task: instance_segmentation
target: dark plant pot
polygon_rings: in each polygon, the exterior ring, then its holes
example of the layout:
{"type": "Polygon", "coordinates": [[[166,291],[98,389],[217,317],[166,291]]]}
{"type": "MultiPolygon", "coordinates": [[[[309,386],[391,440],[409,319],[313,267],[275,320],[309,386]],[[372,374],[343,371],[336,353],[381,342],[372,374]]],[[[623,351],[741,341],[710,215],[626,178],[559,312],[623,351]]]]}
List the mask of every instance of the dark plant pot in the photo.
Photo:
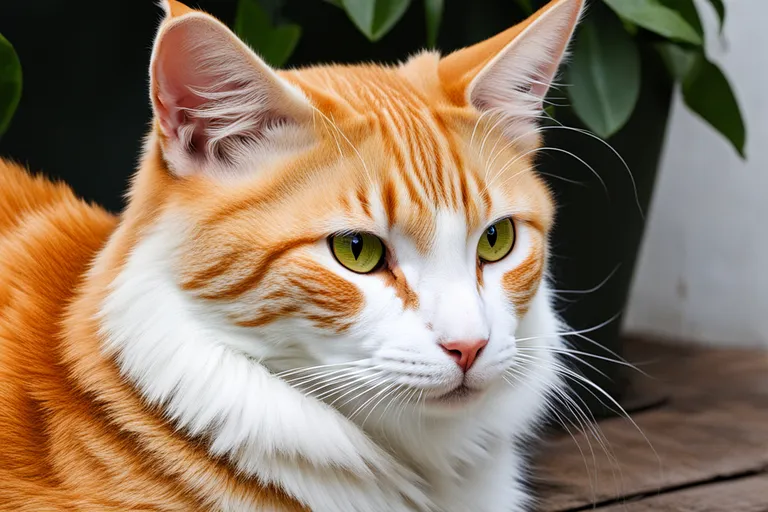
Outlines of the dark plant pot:
{"type": "MultiPolygon", "coordinates": [[[[573,331],[590,330],[581,336],[569,336],[568,340],[577,350],[612,359],[622,356],[621,315],[626,305],[645,224],[645,217],[651,200],[664,141],[671,101],[672,83],[658,54],[646,50],[642,54],[642,88],[637,107],[626,126],[607,141],[610,146],[588,135],[558,128],[545,131],[546,145],[571,152],[593,168],[595,174],[573,157],[561,152],[545,151],[538,166],[555,192],[558,205],[557,223],[552,238],[552,270],[562,317],[573,331]],[[627,170],[616,152],[624,159],[631,173],[627,170]],[[580,182],[565,182],[563,178],[580,182]]],[[[581,373],[615,399],[620,399],[631,370],[624,366],[601,359],[585,356],[581,358],[595,368],[574,360],[581,373]]],[[[595,415],[613,414],[617,409],[607,397],[594,387],[577,383],[572,379],[575,391],[595,415]]],[[[584,128],[569,109],[557,109],[556,116],[565,126],[584,128]]]]}
{"type": "MultiPolygon", "coordinates": [[[[24,89],[21,104],[9,131],[0,140],[0,155],[11,157],[71,184],[80,195],[118,212],[150,118],[146,78],[152,40],[161,12],[151,1],[123,2],[110,11],[97,1],[40,0],[36,2],[13,1],[0,3],[0,32],[17,48],[24,71],[24,89]]],[[[546,144],[571,151],[594,167],[607,186],[608,197],[597,179],[576,160],[561,153],[546,151],[540,156],[541,171],[556,178],[549,178],[560,205],[558,223],[553,239],[553,270],[557,290],[583,290],[593,288],[617,270],[595,293],[561,293],[562,316],[574,329],[585,329],[605,322],[624,308],[644,224],[637,208],[630,179],[614,153],[590,137],[560,129],[546,131],[546,144]],[[583,185],[564,182],[560,178],[581,181],[583,185]]],[[[358,32],[342,11],[321,0],[290,0],[282,15],[303,26],[303,37],[289,64],[293,66],[323,62],[399,61],[424,46],[424,19],[420,1],[415,3],[400,23],[381,41],[373,45],[358,32]]],[[[628,125],[609,141],[626,160],[634,174],[640,206],[647,211],[663,142],[672,88],[656,55],[650,53],[643,55],[643,81],[641,101],[628,125]]],[[[514,1],[487,0],[475,2],[447,2],[439,45],[445,52],[467,45],[501,31],[522,17],[514,1]]],[[[608,378],[586,366],[582,372],[613,396],[620,396],[625,378],[620,366],[597,359],[589,361],[608,378]]],[[[620,354],[619,319],[587,335],[598,343],[620,354]]],[[[210,0],[191,2],[232,25],[236,0],[210,0]]],[[[582,339],[572,338],[576,347],[587,352],[608,355],[582,339]]],[[[580,125],[566,109],[557,109],[557,118],[570,126],[580,125]]],[[[580,394],[594,412],[603,412],[591,393],[582,389],[580,394]]]]}

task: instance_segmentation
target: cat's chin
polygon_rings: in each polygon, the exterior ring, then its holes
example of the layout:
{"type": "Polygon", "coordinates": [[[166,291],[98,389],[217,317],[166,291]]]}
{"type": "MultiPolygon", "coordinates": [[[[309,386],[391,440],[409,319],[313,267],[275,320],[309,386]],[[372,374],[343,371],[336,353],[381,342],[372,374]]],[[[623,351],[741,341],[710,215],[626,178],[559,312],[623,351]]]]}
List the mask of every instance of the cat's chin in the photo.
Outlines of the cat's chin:
{"type": "Polygon", "coordinates": [[[425,404],[434,408],[448,410],[458,409],[470,404],[479,401],[485,394],[485,389],[471,388],[462,383],[462,384],[443,394],[434,397],[426,398],[425,404]]]}

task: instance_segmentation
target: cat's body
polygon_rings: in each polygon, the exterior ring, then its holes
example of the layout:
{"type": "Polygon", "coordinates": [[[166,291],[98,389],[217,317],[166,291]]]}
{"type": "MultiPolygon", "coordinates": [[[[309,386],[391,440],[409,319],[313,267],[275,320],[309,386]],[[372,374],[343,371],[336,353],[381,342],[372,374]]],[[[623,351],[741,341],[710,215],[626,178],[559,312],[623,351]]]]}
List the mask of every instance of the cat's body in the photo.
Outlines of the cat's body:
{"type": "Polygon", "coordinates": [[[486,42],[444,58],[426,52],[399,66],[320,67],[274,74],[213,19],[171,1],[153,53],[152,88],[155,121],[126,211],[118,218],[75,199],[66,187],[31,177],[12,165],[0,163],[0,506],[10,510],[256,510],[501,512],[527,509],[532,501],[524,490],[523,454],[559,380],[556,358],[559,328],[546,282],[547,234],[553,221],[553,201],[531,167],[539,141],[534,118],[581,10],[580,0],[558,0],[525,23],[486,42]],[[377,264],[358,268],[362,242],[378,249],[377,264]]]}

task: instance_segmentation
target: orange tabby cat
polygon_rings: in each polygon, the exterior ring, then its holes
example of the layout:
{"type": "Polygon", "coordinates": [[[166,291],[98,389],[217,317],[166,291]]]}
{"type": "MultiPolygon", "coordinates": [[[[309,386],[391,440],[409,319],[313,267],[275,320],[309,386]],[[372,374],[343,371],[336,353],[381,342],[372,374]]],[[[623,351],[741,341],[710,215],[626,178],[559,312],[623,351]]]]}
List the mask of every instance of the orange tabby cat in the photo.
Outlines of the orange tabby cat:
{"type": "Polygon", "coordinates": [[[443,57],[424,52],[397,66],[329,66],[274,72],[215,18],[168,0],[167,15],[157,34],[150,69],[154,124],[124,212],[118,218],[75,198],[70,190],[0,161],[0,508],[7,510],[126,510],[509,511],[526,509],[532,503],[524,488],[520,441],[528,439],[560,381],[554,354],[561,341],[546,279],[547,237],[554,218],[551,197],[533,169],[542,102],[582,10],[582,0],[556,0],[521,24],[479,44],[443,57]]]}

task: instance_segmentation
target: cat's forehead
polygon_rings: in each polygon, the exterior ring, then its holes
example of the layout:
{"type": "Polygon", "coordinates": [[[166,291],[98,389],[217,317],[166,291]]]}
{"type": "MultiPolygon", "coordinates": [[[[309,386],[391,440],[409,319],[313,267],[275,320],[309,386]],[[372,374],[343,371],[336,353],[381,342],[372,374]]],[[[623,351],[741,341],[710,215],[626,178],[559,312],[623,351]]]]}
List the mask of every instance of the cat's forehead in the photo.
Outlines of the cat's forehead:
{"type": "MultiPolygon", "coordinates": [[[[492,164],[503,166],[515,156],[499,138],[499,133],[489,134],[486,126],[480,126],[474,139],[471,135],[477,124],[479,114],[472,109],[459,107],[449,101],[439,85],[436,55],[425,53],[398,67],[376,66],[328,66],[289,72],[284,75],[305,93],[316,108],[315,131],[332,149],[347,154],[345,174],[351,174],[357,190],[353,190],[355,198],[377,194],[385,207],[389,224],[411,223],[410,218],[429,219],[440,209],[466,213],[467,225],[475,226],[492,209],[492,194],[487,184],[486,168],[479,158],[484,151],[489,156],[492,150],[498,156],[492,164]]],[[[510,165],[505,171],[517,169],[518,165],[510,165]]]]}
{"type": "Polygon", "coordinates": [[[275,172],[236,192],[237,199],[221,198],[224,204],[239,204],[244,208],[228,207],[227,211],[257,212],[260,220],[247,223],[249,231],[254,225],[281,226],[278,232],[296,238],[327,235],[330,231],[365,230],[387,238],[394,236],[409,241],[423,255],[442,243],[441,233],[456,239],[465,239],[501,216],[519,215],[546,229],[551,220],[552,210],[549,194],[532,169],[531,158],[521,154],[491,122],[479,123],[479,114],[469,109],[452,107],[439,91],[429,92],[437,82],[435,68],[430,68],[428,59],[417,69],[410,64],[400,67],[362,66],[320,67],[282,73],[309,97],[317,110],[313,130],[322,143],[286,162],[275,172]],[[443,229],[446,219],[450,219],[450,229],[443,229]]]}
{"type": "Polygon", "coordinates": [[[439,56],[434,53],[425,53],[410,59],[407,63],[397,66],[369,65],[334,65],[313,67],[296,70],[280,72],[284,78],[301,89],[315,107],[337,121],[342,121],[349,117],[366,116],[374,110],[380,111],[401,112],[432,107],[447,103],[448,97],[444,94],[438,75],[439,56]]]}

